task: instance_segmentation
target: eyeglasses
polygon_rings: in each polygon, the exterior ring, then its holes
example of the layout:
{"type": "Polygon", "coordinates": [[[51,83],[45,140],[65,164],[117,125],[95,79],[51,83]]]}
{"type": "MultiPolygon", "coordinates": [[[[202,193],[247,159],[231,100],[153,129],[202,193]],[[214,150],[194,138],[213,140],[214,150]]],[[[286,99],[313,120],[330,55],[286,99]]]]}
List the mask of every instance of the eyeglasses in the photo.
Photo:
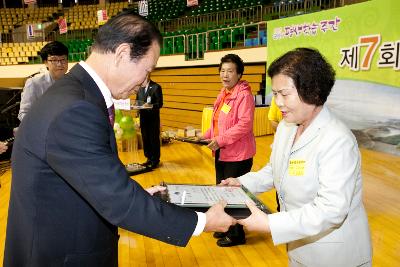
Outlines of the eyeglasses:
{"type": "Polygon", "coordinates": [[[60,64],[62,65],[67,63],[68,62],[67,59],[63,58],[64,59],[48,59],[47,61],[51,63],[52,64],[57,65],[55,64],[60,64]]]}

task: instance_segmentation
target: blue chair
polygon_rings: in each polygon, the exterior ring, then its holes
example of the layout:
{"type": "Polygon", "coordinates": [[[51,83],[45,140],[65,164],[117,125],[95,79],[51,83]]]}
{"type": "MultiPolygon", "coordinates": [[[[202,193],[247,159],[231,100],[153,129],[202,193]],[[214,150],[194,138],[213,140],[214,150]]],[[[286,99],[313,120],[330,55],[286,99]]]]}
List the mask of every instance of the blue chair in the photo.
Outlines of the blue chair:
{"type": "Polygon", "coordinates": [[[253,38],[249,39],[245,39],[245,46],[248,47],[253,46],[253,38]]]}
{"type": "Polygon", "coordinates": [[[266,45],[267,43],[267,37],[265,36],[264,35],[261,39],[261,45],[266,45]]]}

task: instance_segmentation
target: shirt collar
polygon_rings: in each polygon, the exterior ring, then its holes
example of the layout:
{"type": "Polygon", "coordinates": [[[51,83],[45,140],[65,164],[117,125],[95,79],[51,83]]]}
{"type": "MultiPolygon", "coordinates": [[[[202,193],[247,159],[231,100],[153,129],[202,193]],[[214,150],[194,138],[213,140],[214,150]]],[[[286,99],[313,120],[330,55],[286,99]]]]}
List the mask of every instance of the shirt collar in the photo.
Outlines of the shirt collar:
{"type": "Polygon", "coordinates": [[[88,73],[93,79],[100,90],[102,94],[106,104],[107,108],[111,107],[113,104],[112,97],[111,93],[109,89],[100,77],[86,62],[82,61],[79,62],[79,63],[88,73]]]}
{"type": "Polygon", "coordinates": [[[55,81],[49,71],[48,70],[45,74],[46,81],[50,83],[54,83],[55,81]]]}
{"type": "Polygon", "coordinates": [[[234,88],[231,90],[230,91],[225,88],[224,93],[224,97],[226,97],[232,94],[236,87],[235,85],[235,88],[234,88]]]}
{"type": "Polygon", "coordinates": [[[145,92],[148,92],[146,91],[150,88],[149,87],[150,82],[146,84],[148,85],[145,86],[145,92]]]}

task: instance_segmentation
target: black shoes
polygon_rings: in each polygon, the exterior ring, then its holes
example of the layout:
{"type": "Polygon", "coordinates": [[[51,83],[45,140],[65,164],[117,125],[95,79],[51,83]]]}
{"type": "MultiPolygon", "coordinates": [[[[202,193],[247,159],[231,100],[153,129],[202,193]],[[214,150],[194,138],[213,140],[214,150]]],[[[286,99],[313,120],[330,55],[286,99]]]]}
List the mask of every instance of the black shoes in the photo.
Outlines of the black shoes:
{"type": "Polygon", "coordinates": [[[218,246],[223,247],[228,247],[245,244],[246,242],[245,238],[231,238],[227,236],[228,234],[228,232],[215,232],[213,235],[213,237],[218,239],[217,244],[218,246]]]}
{"type": "Polygon", "coordinates": [[[214,232],[213,237],[217,239],[219,239],[223,238],[227,236],[227,233],[225,232],[214,232]]]}
{"type": "Polygon", "coordinates": [[[230,247],[238,245],[246,244],[245,233],[242,225],[237,224],[235,225],[230,227],[228,231],[226,232],[215,232],[213,235],[214,238],[218,238],[217,245],[221,247],[230,247]]]}
{"type": "Polygon", "coordinates": [[[246,240],[244,239],[231,239],[227,236],[224,236],[226,237],[220,239],[217,241],[217,245],[220,247],[230,247],[238,245],[241,245],[246,243],[246,240]]]}
{"type": "Polygon", "coordinates": [[[145,167],[150,166],[151,165],[151,161],[147,160],[146,162],[139,164],[145,167]]]}
{"type": "Polygon", "coordinates": [[[152,162],[149,167],[152,169],[159,167],[159,162],[152,162]]]}
{"type": "Polygon", "coordinates": [[[145,167],[153,169],[158,167],[159,166],[159,162],[153,162],[149,160],[147,160],[147,161],[139,165],[141,165],[145,167]]]}

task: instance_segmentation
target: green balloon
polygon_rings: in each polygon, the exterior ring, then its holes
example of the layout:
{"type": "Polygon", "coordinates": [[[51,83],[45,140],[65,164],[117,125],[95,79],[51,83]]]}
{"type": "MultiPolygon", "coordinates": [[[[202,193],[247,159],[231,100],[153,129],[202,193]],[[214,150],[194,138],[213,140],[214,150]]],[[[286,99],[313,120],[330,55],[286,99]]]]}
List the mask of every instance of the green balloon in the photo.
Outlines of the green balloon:
{"type": "Polygon", "coordinates": [[[116,109],[115,112],[115,122],[118,122],[118,124],[123,116],[122,111],[118,109],[116,109]]]}
{"type": "Polygon", "coordinates": [[[120,127],[125,131],[126,130],[134,129],[134,122],[131,116],[124,116],[120,119],[119,123],[120,127]]]}
{"type": "Polygon", "coordinates": [[[122,135],[122,138],[125,139],[129,139],[134,137],[135,135],[135,130],[133,129],[127,129],[126,131],[125,129],[122,135]]]}

